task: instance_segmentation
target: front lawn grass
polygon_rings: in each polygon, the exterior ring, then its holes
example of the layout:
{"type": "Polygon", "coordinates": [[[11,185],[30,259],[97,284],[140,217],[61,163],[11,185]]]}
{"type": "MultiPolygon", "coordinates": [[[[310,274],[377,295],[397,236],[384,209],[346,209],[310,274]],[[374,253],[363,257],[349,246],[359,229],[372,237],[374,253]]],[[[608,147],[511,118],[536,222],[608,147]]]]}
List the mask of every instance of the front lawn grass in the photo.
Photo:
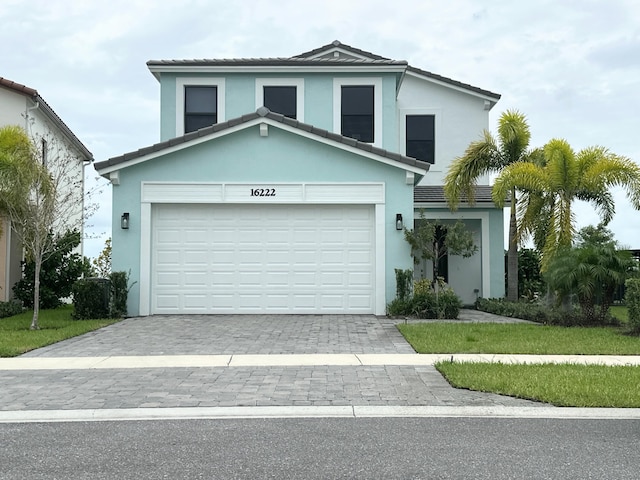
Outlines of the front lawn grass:
{"type": "Polygon", "coordinates": [[[400,332],[418,353],[476,353],[499,354],[582,354],[640,355],[640,338],[621,334],[623,330],[611,327],[593,328],[548,326],[536,324],[451,323],[398,324],[400,332]]]}
{"type": "Polygon", "coordinates": [[[0,357],[13,357],[34,349],[48,345],[101,328],[119,321],[119,319],[79,320],[72,320],[71,315],[73,308],[69,304],[56,309],[41,310],[39,314],[39,322],[40,330],[33,331],[29,330],[33,314],[32,310],[7,318],[0,319],[0,357]]]}
{"type": "Polygon", "coordinates": [[[601,407],[634,408],[640,407],[640,367],[632,366],[571,365],[567,364],[515,365],[494,363],[438,362],[436,367],[454,387],[489,392],[548,403],[558,406],[575,407],[601,407]]]}

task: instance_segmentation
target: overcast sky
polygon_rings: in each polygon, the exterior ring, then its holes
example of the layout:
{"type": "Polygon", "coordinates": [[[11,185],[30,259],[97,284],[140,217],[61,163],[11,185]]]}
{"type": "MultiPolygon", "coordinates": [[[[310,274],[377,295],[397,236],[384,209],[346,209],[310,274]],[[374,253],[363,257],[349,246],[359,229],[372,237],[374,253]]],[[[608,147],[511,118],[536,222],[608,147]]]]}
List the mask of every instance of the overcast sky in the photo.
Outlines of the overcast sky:
{"type": "MultiPolygon", "coordinates": [[[[217,0],[95,0],[0,0],[0,76],[36,89],[95,156],[97,162],[159,142],[159,85],[145,65],[149,59],[166,59],[292,56],[338,40],[346,44],[390,58],[408,61],[411,65],[503,95],[492,111],[489,122],[493,131],[501,112],[514,107],[527,115],[532,133],[532,146],[541,146],[554,136],[566,139],[576,150],[598,144],[640,163],[640,3],[635,0],[393,0],[264,0],[221,1],[217,0]]],[[[616,194],[616,216],[610,226],[621,244],[640,249],[640,213],[632,209],[621,191],[616,194]]],[[[110,187],[105,183],[104,193],[94,198],[102,205],[89,230],[100,238],[86,241],[84,254],[96,257],[110,233],[110,187]]],[[[576,212],[579,225],[596,224],[597,218],[590,207],[578,206],[576,212]]]]}

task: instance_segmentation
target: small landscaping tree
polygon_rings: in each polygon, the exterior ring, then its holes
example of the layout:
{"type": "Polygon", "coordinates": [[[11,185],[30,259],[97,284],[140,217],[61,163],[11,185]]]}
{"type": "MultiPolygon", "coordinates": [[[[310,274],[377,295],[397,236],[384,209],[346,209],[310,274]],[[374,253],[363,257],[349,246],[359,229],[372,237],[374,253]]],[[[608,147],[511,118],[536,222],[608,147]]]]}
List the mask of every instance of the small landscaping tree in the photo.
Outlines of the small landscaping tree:
{"type": "Polygon", "coordinates": [[[92,260],[92,275],[97,277],[106,278],[110,275],[111,271],[111,254],[112,256],[111,238],[108,238],[105,242],[105,246],[101,252],[98,257],[92,260]]]}
{"type": "Polygon", "coordinates": [[[411,248],[411,254],[416,265],[424,260],[431,261],[433,270],[433,279],[432,288],[436,288],[439,272],[439,262],[446,255],[457,255],[467,258],[479,251],[473,240],[473,235],[460,220],[452,224],[444,223],[438,220],[429,221],[425,219],[423,211],[421,212],[420,221],[414,230],[410,230],[405,227],[404,232],[405,238],[411,248]]]}

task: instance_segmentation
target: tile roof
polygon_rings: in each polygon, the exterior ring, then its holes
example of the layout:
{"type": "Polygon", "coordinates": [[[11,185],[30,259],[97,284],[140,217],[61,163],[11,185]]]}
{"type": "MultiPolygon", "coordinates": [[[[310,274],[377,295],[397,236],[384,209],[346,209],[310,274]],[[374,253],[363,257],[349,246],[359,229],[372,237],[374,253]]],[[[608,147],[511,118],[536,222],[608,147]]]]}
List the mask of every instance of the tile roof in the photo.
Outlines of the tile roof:
{"type": "Polygon", "coordinates": [[[408,62],[388,59],[369,59],[347,58],[313,58],[315,59],[293,57],[289,58],[275,57],[277,58],[247,58],[225,59],[194,59],[172,60],[151,60],[147,62],[148,67],[171,66],[190,66],[195,67],[218,66],[328,66],[363,65],[383,65],[406,66],[408,62]]]}
{"type": "Polygon", "coordinates": [[[502,95],[496,93],[454,80],[450,78],[435,74],[431,72],[414,67],[408,66],[407,70],[414,73],[448,84],[484,95],[494,98],[496,101],[500,99],[502,95]]]}
{"type": "Polygon", "coordinates": [[[152,71],[164,67],[279,67],[301,67],[308,66],[312,67],[325,66],[345,67],[368,66],[390,66],[405,67],[407,71],[476,93],[499,100],[501,96],[499,94],[420,69],[410,66],[406,60],[395,60],[353,47],[336,40],[331,43],[315,49],[290,57],[264,58],[208,59],[160,60],[151,60],[146,63],[152,71]],[[329,52],[338,48],[364,58],[356,58],[332,57],[328,58],[314,57],[325,52],[329,52]]]}
{"type": "Polygon", "coordinates": [[[32,100],[40,106],[45,114],[46,114],[80,151],[87,160],[93,161],[93,155],[48,104],[38,93],[37,90],[7,79],[0,76],[0,86],[32,98],[32,100]]]}
{"type": "Polygon", "coordinates": [[[351,138],[322,129],[313,126],[271,111],[265,107],[261,107],[255,112],[204,128],[148,147],[100,162],[95,164],[96,171],[102,169],[118,165],[144,156],[155,152],[159,152],[170,147],[186,143],[192,140],[210,135],[254,120],[263,117],[312,134],[324,138],[367,152],[407,165],[428,170],[430,165],[425,162],[364,143],[351,138]]]}
{"type": "Polygon", "coordinates": [[[312,50],[307,52],[302,53],[291,58],[305,58],[312,57],[325,51],[330,50],[337,48],[350,52],[356,55],[365,56],[375,60],[390,60],[390,59],[373,53],[356,48],[346,44],[344,44],[337,40],[335,40],[331,43],[323,46],[312,50]]]}
{"type": "MultiPolygon", "coordinates": [[[[423,186],[419,185],[414,188],[414,203],[418,204],[421,203],[446,203],[443,186],[423,186]]],[[[481,185],[475,187],[475,203],[489,203],[494,204],[491,195],[492,187],[481,185]]],[[[466,203],[466,198],[461,201],[466,203]]]]}

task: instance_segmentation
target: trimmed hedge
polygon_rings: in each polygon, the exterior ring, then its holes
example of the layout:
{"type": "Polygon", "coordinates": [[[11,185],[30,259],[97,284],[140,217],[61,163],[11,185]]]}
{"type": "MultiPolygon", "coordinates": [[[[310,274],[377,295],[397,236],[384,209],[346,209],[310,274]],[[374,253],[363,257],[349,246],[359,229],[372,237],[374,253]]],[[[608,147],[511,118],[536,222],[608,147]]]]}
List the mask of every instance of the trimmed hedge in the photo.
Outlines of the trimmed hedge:
{"type": "MultiPolygon", "coordinates": [[[[518,302],[510,302],[503,298],[499,299],[491,298],[492,299],[479,298],[475,307],[479,310],[498,315],[532,321],[543,324],[563,326],[583,326],[592,325],[585,321],[579,309],[573,308],[567,311],[548,307],[536,303],[518,302]]],[[[607,319],[607,325],[619,325],[618,320],[609,315],[607,319]]]]}
{"type": "Polygon", "coordinates": [[[127,272],[112,272],[108,279],[100,278],[87,278],[79,280],[74,284],[72,293],[73,297],[74,310],[72,316],[76,319],[124,318],[127,314],[127,301],[129,288],[128,283],[129,276],[127,272]]]}

